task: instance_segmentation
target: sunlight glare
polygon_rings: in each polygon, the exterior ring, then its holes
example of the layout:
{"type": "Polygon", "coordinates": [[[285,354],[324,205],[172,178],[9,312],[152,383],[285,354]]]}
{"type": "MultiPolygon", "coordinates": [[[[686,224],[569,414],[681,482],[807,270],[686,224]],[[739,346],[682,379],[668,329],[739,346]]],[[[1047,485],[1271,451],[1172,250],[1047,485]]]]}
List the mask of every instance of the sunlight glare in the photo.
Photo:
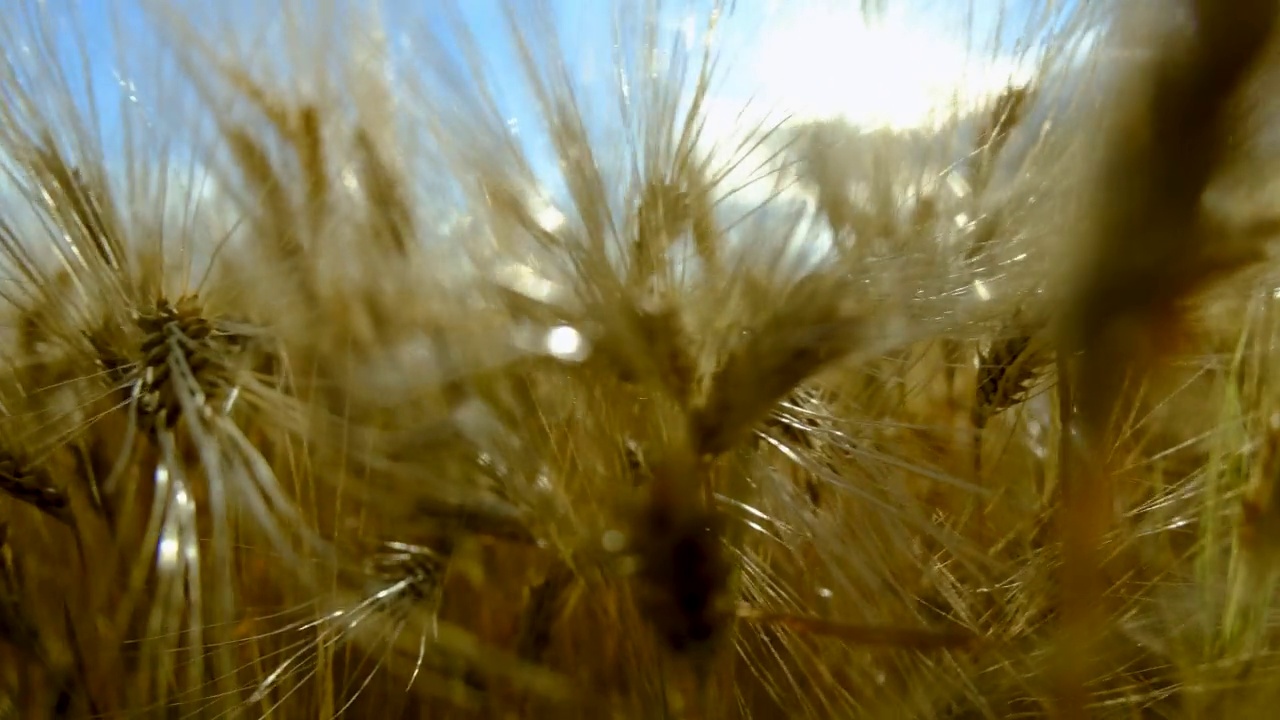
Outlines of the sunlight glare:
{"type": "Polygon", "coordinates": [[[888,17],[869,25],[854,3],[841,8],[814,6],[783,11],[763,36],[752,63],[752,75],[771,104],[787,108],[797,119],[842,119],[860,127],[900,130],[934,127],[954,115],[956,109],[970,108],[1002,91],[1011,82],[1024,82],[1032,76],[1030,66],[1012,57],[986,54],[966,48],[964,40],[908,18],[888,17]]]}

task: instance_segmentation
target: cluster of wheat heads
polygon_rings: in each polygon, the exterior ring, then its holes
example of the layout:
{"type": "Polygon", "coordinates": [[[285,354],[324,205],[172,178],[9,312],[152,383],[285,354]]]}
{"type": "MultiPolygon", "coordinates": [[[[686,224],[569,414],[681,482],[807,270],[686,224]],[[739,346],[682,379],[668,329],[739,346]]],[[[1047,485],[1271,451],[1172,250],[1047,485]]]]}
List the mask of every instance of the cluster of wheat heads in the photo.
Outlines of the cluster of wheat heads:
{"type": "MultiPolygon", "coordinates": [[[[154,1],[145,23],[119,17],[116,56],[96,57],[73,31],[85,3],[21,2],[0,17],[0,148],[5,339],[0,400],[0,718],[570,717],[605,718],[1265,717],[1279,689],[1271,614],[1280,534],[1273,493],[1280,442],[1274,271],[1266,256],[1266,124],[1274,1],[1183,0],[1040,12],[1052,32],[1038,78],[955,120],[948,144],[827,124],[751,123],[729,139],[707,135],[716,43],[673,43],[657,3],[618,3],[612,95],[585,90],[541,4],[510,4],[505,19],[549,163],[509,129],[485,56],[456,13],[393,22],[411,38],[411,63],[390,61],[378,20],[354,3],[194,4],[154,1]],[[98,62],[120,71],[119,96],[102,97],[98,62]]],[[[733,12],[690,6],[711,40],[733,12]]]]}

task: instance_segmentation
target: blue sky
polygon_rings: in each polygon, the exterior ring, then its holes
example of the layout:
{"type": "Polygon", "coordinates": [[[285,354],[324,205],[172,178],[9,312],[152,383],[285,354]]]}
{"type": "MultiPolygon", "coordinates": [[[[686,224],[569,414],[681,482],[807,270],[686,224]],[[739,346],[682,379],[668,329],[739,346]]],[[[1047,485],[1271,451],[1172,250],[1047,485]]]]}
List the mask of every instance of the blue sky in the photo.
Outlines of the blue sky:
{"type": "MultiPolygon", "coordinates": [[[[863,26],[857,0],[736,0],[732,15],[722,20],[717,32],[720,82],[708,108],[710,133],[730,136],[751,122],[737,114],[746,104],[775,118],[789,112],[804,117],[837,115],[861,124],[913,125],[924,121],[923,113],[947,89],[970,81],[959,67],[977,58],[980,72],[994,72],[975,93],[995,92],[1011,74],[1025,70],[1011,55],[1032,12],[1046,4],[1039,0],[886,0],[887,14],[871,29],[863,26]],[[991,39],[998,26],[1003,28],[993,46],[991,39]],[[1003,52],[997,63],[984,61],[1003,52]]],[[[164,58],[142,8],[148,0],[44,0],[58,27],[58,51],[75,87],[83,51],[97,104],[93,115],[100,124],[106,153],[121,147],[120,97],[135,82],[140,102],[127,111],[161,113],[175,102],[155,89],[164,74],[174,71],[164,58]],[[114,27],[123,27],[132,66],[119,67],[114,27]]],[[[598,114],[588,120],[597,127],[618,126],[616,84],[612,74],[614,5],[630,8],[632,21],[651,0],[596,1],[574,0],[511,0],[518,8],[555,24],[587,108],[598,114]]],[[[531,151],[535,166],[553,175],[554,161],[537,126],[538,114],[527,92],[499,0],[457,0],[456,5],[484,55],[504,109],[531,151]]],[[[380,13],[389,48],[401,67],[413,72],[423,40],[422,27],[443,30],[442,0],[380,0],[380,13]]],[[[664,49],[683,36],[694,76],[701,49],[700,40],[713,0],[663,0],[658,43],[664,49]]],[[[272,24],[263,22],[281,3],[229,0],[222,6],[185,0],[205,17],[229,18],[244,39],[259,37],[272,24]]],[[[272,44],[258,39],[243,46],[258,51],[272,44]]],[[[320,0],[293,0],[302,7],[320,6],[320,0]]]]}
{"type": "MultiPolygon", "coordinates": [[[[867,26],[855,0],[730,0],[736,8],[717,28],[720,81],[707,104],[707,134],[731,145],[752,124],[794,113],[799,120],[839,117],[863,126],[928,127],[935,104],[944,106],[959,87],[978,98],[993,94],[1028,67],[1012,53],[1031,14],[1049,0],[886,0],[887,12],[875,25],[867,26]]],[[[225,53],[276,53],[280,46],[262,35],[281,28],[271,17],[285,2],[309,9],[332,2],[362,5],[356,0],[227,0],[211,3],[200,0],[12,0],[23,10],[42,2],[54,27],[54,48],[80,107],[87,111],[84,88],[89,86],[96,105],[87,115],[98,125],[108,166],[120,169],[127,127],[156,155],[185,149],[163,145],[147,123],[185,105],[166,82],[181,74],[166,57],[142,6],[189,6],[200,16],[198,29],[225,53]],[[219,21],[229,22],[242,44],[226,43],[219,21]],[[122,111],[131,114],[129,123],[121,123],[122,111]],[[128,64],[116,62],[121,48],[128,64]]],[[[631,23],[652,0],[453,0],[485,57],[505,117],[514,123],[543,189],[557,205],[564,200],[556,164],[523,79],[502,9],[505,1],[555,25],[594,129],[620,130],[617,85],[613,75],[615,7],[631,9],[631,23]]],[[[420,73],[424,45],[432,45],[423,28],[444,31],[443,0],[380,0],[382,28],[393,62],[405,73],[420,73]]],[[[666,50],[679,40],[691,65],[687,78],[696,76],[702,35],[713,0],[661,0],[659,47],[666,50]]],[[[350,26],[317,19],[315,25],[336,35],[313,40],[315,48],[328,48],[352,35],[350,26]]],[[[600,140],[604,163],[625,159],[626,146],[600,140]]],[[[44,93],[41,101],[56,105],[58,93],[44,93]]],[[[735,199],[749,207],[756,195],[746,194],[735,199]]],[[[10,34],[25,35],[9,16],[10,34]]],[[[1060,12],[1078,0],[1057,1],[1060,12]]],[[[756,189],[761,198],[771,190],[763,184],[756,189]]],[[[22,54],[11,43],[4,52],[22,54]]],[[[745,178],[733,177],[726,185],[733,186],[745,178]]],[[[440,45],[452,45],[444,32],[440,45]]]]}
{"type": "MultiPolygon", "coordinates": [[[[1011,49],[1032,11],[1044,3],[1040,0],[891,0],[886,3],[890,13],[900,16],[898,25],[915,27],[934,36],[950,36],[961,43],[968,34],[981,46],[1000,21],[1005,29],[1000,46],[1011,49]],[[965,30],[971,8],[973,31],[965,30]]],[[[776,0],[736,0],[733,16],[722,24],[721,37],[728,82],[724,86],[745,101],[753,94],[751,73],[731,71],[751,67],[751,50],[767,40],[778,22],[813,11],[840,10],[839,22],[850,22],[857,0],[810,0],[787,3],[776,0]]],[[[112,17],[128,28],[131,54],[149,42],[140,0],[50,0],[51,12],[75,16],[75,24],[83,30],[84,48],[90,59],[92,85],[106,98],[118,88],[112,32],[112,17]]],[[[577,74],[607,82],[611,58],[610,3],[567,0],[542,0],[552,19],[561,29],[564,46],[577,74]]],[[[457,3],[489,60],[498,82],[507,91],[518,88],[521,81],[498,0],[466,0],[457,3]]],[[[397,32],[412,33],[407,18],[420,18],[432,23],[432,8],[439,3],[408,0],[382,0],[382,15],[394,48],[397,32]]],[[[666,0],[663,14],[668,36],[679,31],[689,14],[704,19],[711,0],[666,0]]],[[[62,35],[63,57],[69,67],[77,66],[78,42],[72,35],[62,35]]],[[[883,68],[836,69],[840,75],[883,72],[883,68]]],[[[530,107],[512,107],[513,116],[530,115],[530,107]]],[[[539,0],[516,0],[516,4],[534,8],[539,0]]],[[[100,106],[99,111],[110,115],[109,106],[100,106]]],[[[648,0],[635,0],[631,4],[637,7],[648,0]]],[[[840,77],[831,77],[831,84],[840,83],[840,77]]],[[[230,3],[244,8],[248,4],[234,1],[230,3]]]]}
{"type": "MultiPolygon", "coordinates": [[[[91,67],[91,83],[101,98],[106,99],[118,90],[121,70],[116,63],[118,44],[114,27],[125,28],[129,56],[142,56],[154,46],[153,27],[145,10],[146,0],[49,0],[48,15],[54,21],[58,38],[59,54],[65,67],[72,71],[80,65],[82,53],[88,57],[91,67]]],[[[509,80],[515,81],[515,56],[511,49],[500,0],[464,0],[458,4],[467,23],[487,52],[495,52],[494,67],[509,80]]],[[[604,9],[605,3],[552,2],[546,3],[554,9],[557,20],[569,32],[566,47],[573,53],[573,37],[599,37],[599,30],[608,27],[608,16],[604,9]]],[[[424,4],[413,0],[381,0],[382,14],[393,46],[397,32],[411,32],[402,19],[438,21],[441,15],[420,11],[424,4]]],[[[241,29],[250,38],[255,31],[252,22],[246,21],[241,29]]],[[[228,5],[249,6],[242,0],[232,0],[228,5]]]]}

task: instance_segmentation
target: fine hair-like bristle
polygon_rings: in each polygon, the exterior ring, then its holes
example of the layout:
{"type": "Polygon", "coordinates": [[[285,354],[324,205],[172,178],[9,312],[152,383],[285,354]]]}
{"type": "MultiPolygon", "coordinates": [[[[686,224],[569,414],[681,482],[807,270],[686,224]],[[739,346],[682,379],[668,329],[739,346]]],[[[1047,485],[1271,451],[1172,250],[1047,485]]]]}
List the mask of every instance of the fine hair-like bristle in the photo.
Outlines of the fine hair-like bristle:
{"type": "Polygon", "coordinates": [[[973,3],[970,14],[867,1],[850,10],[727,2],[483,3],[234,2],[18,0],[0,18],[0,317],[0,718],[422,717],[692,718],[1265,717],[1280,688],[1274,668],[1280,411],[1275,393],[1277,272],[1268,244],[1278,225],[1269,203],[1275,2],[973,3]],[[888,70],[896,41],[935,64],[975,62],[958,92],[928,86],[928,111],[862,80],[888,70]],[[968,36],[951,58],[919,39],[961,37],[977,23],[995,27],[988,50],[968,36]],[[827,109],[838,99],[896,105],[877,115],[827,109]],[[836,62],[837,44],[884,54],[836,62]],[[776,107],[749,103],[757,79],[776,107]],[[809,43],[816,68],[791,61],[809,43]]]}

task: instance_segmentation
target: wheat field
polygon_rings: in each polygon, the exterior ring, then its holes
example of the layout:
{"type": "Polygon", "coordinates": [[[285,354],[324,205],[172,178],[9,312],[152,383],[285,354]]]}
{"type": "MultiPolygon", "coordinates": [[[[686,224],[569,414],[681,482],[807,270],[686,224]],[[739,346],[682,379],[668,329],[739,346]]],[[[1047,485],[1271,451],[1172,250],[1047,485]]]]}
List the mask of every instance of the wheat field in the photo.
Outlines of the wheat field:
{"type": "MultiPolygon", "coordinates": [[[[1275,0],[975,0],[947,5],[1003,22],[996,44],[956,45],[990,70],[979,93],[933,98],[927,123],[910,81],[874,28],[928,16],[926,0],[845,1],[848,28],[782,24],[780,3],[639,0],[494,2],[482,21],[468,3],[5,0],[0,23],[0,675],[0,718],[684,718],[1270,718],[1279,696],[1280,416],[1280,267],[1273,253],[1277,53],[1275,0]],[[794,92],[764,112],[726,98],[732,81],[794,92]],[[862,98],[868,115],[825,111],[862,98]],[[786,63],[808,43],[812,64],[786,63]],[[757,42],[733,32],[755,21],[757,42]]],[[[949,64],[920,45],[918,63],[949,64]]]]}

